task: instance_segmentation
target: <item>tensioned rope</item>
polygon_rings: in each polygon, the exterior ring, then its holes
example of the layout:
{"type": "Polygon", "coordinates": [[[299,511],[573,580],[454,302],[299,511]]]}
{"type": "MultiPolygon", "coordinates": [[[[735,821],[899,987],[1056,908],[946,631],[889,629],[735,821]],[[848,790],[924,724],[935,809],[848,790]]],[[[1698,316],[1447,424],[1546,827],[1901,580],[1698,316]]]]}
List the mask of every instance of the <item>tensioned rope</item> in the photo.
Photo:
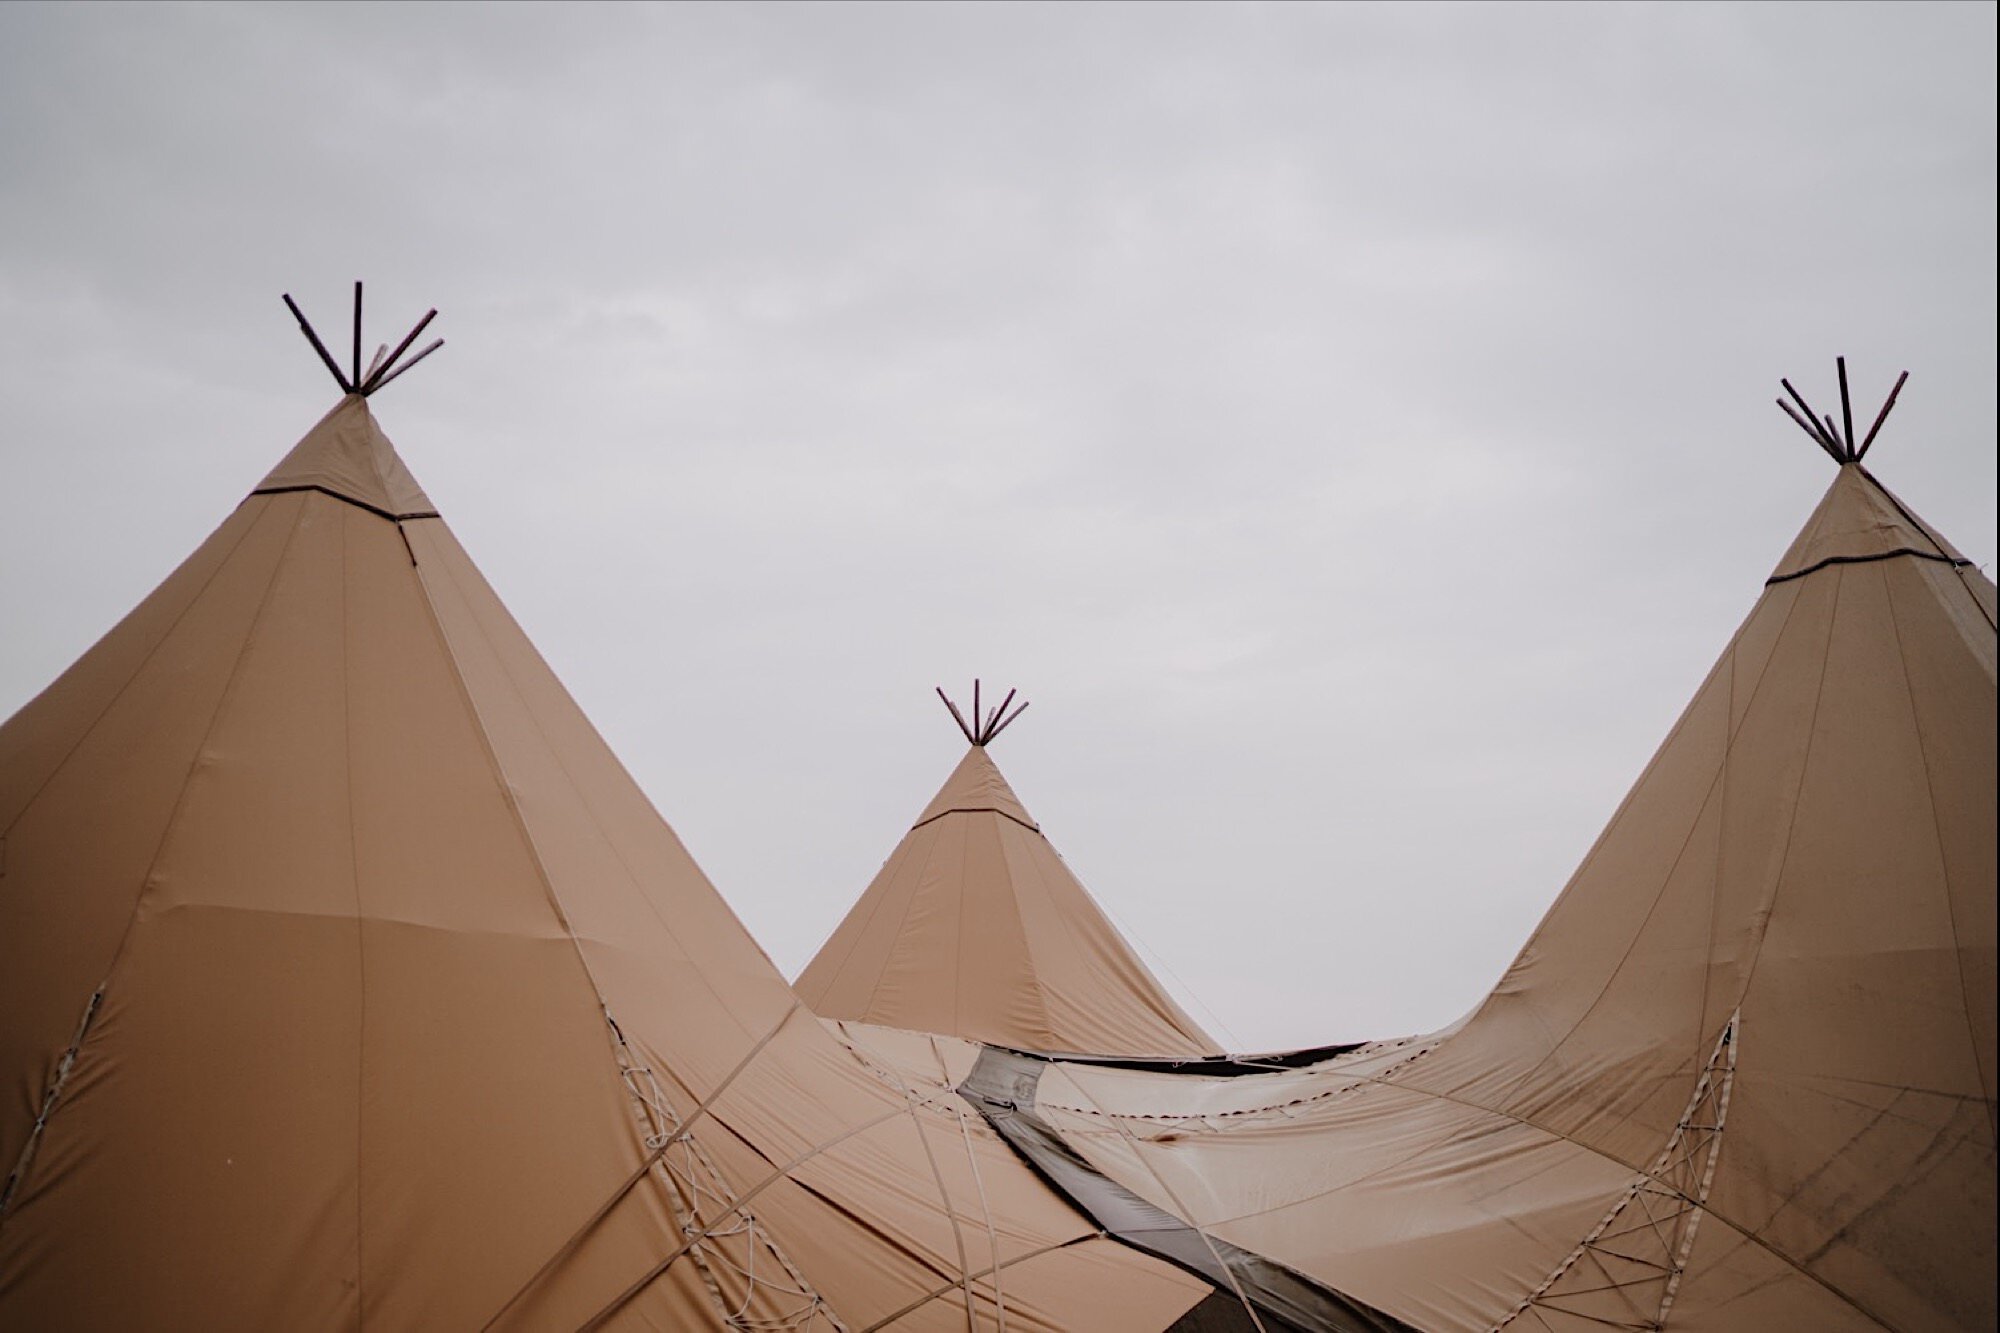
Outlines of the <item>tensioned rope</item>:
{"type": "MultiPolygon", "coordinates": [[[[907,1102],[920,1139],[924,1139],[923,1126],[914,1113],[920,1097],[888,1060],[875,1058],[843,1024],[837,1030],[846,1049],[872,1073],[888,1082],[907,1102]]],[[[991,1254],[997,1267],[1001,1262],[998,1236],[978,1166],[968,1123],[973,1114],[961,1105],[948,1108],[956,1116],[966,1152],[969,1169],[974,1181],[991,1254]]],[[[937,1175],[941,1201],[953,1221],[954,1237],[959,1243],[962,1279],[969,1321],[973,1312],[972,1277],[942,1175],[937,1175]]],[[[993,1286],[998,1333],[1006,1333],[1006,1306],[996,1268],[993,1286]]],[[[928,1038],[933,1057],[937,1059],[947,1087],[950,1080],[934,1035],[928,1038]]],[[[937,1169],[934,1157],[931,1164],[935,1173],[937,1169]]]]}
{"type": "MultiPolygon", "coordinates": [[[[826,1322],[838,1333],[847,1333],[846,1326],[753,1213],[743,1213],[740,1223],[717,1235],[717,1240],[739,1240],[745,1254],[741,1264],[733,1259],[727,1244],[699,1245],[689,1254],[703,1283],[729,1328],[795,1330],[826,1322]],[[721,1286],[723,1273],[733,1274],[743,1282],[742,1298],[733,1309],[721,1286]],[[791,1308],[757,1316],[749,1312],[760,1296],[774,1301],[793,1300],[791,1308]],[[759,1272],[759,1252],[766,1252],[783,1272],[783,1280],[759,1272]]],[[[724,1206],[733,1195],[728,1181],[699,1138],[691,1134],[682,1136],[656,1164],[666,1187],[663,1191],[679,1234],[690,1234],[711,1206],[724,1206]]],[[[646,1148],[659,1147],[682,1124],[657,1074],[607,1010],[604,1016],[615,1041],[626,1086],[646,1135],[646,1148]]]]}
{"type": "MultiPolygon", "coordinates": [[[[915,1109],[918,1098],[908,1084],[891,1066],[866,1059],[851,1040],[846,1043],[848,1050],[880,1076],[886,1077],[903,1098],[938,1189],[940,1202],[950,1223],[958,1256],[968,1329],[968,1333],[976,1333],[976,1307],[965,1244],[943,1175],[915,1109]]],[[[995,1233],[990,1214],[984,1219],[990,1237],[995,1233]]],[[[997,1241],[992,1252],[998,1261],[997,1241]]],[[[984,1209],[983,1189],[980,1200],[984,1209]]],[[[1000,1324],[1004,1330],[1004,1314],[1000,1324]]]]}
{"type": "Polygon", "coordinates": [[[572,1234],[483,1325],[482,1329],[490,1330],[530,1291],[543,1280],[650,1171],[670,1147],[691,1132],[694,1125],[709,1110],[753,1060],[779,1033],[794,1015],[804,1008],[795,998],[774,1027],[751,1047],[728,1074],[660,1144],[651,1150],[638,1166],[572,1234]]]}
{"type": "MultiPolygon", "coordinates": [[[[1599,1286],[1570,1291],[1559,1297],[1568,1299],[1661,1282],[1664,1287],[1650,1327],[1663,1327],[1678,1290],[1713,1183],[1735,1069],[1741,1015],[1739,1009],[1724,1026],[1682,1115],[1650,1167],[1638,1174],[1610,1210],[1536,1288],[1488,1330],[1497,1333],[1531,1310],[1546,1325],[1536,1307],[1555,1298],[1550,1294],[1580,1261],[1611,1240],[1630,1234],[1654,1233],[1664,1252],[1662,1262],[1647,1260],[1624,1251],[1610,1251],[1639,1273],[1621,1282],[1597,1264],[1608,1280],[1599,1286]],[[1659,1220],[1641,1200],[1650,1186],[1670,1191],[1682,1206],[1667,1220],[1677,1225],[1674,1235],[1658,1235],[1659,1220]],[[1671,1170],[1705,1151],[1703,1172],[1690,1193],[1670,1177],[1671,1170]],[[1611,1232],[1612,1225],[1638,1201],[1644,1221],[1624,1232],[1611,1232]],[[1704,1104],[1713,1101],[1713,1123],[1701,1124],[1696,1119],[1704,1104]],[[1677,1151],[1692,1138],[1697,1140],[1679,1162],[1675,1160],[1677,1151]]],[[[1557,1313],[1600,1322],[1592,1315],[1550,1304],[1557,1313]]]]}
{"type": "MultiPolygon", "coordinates": [[[[900,1106],[857,1123],[830,1139],[809,1149],[776,1168],[739,1196],[722,1218],[690,1237],[580,1325],[579,1333],[599,1328],[661,1276],[695,1244],[720,1228],[726,1218],[741,1210],[766,1189],[780,1180],[787,1179],[801,1166],[857,1135],[904,1114],[907,1108],[900,1106]]],[[[920,1255],[898,1245],[913,1260],[929,1266],[920,1255]]],[[[921,1098],[923,1104],[937,1104],[940,1098],[921,1098]]],[[[957,1286],[953,1281],[946,1289],[957,1286]]]]}
{"type": "MultiPolygon", "coordinates": [[[[506,656],[484,623],[472,609],[465,590],[447,562],[427,560],[418,565],[418,576],[424,585],[424,605],[430,614],[430,621],[447,653],[456,665],[461,647],[447,628],[438,603],[438,587],[431,583],[434,578],[449,588],[472,621],[472,633],[500,666],[500,674],[532,722],[542,742],[573,789],[581,789],[570,770],[570,765],[528,702],[528,693],[506,660],[506,656]]],[[[574,1246],[606,1216],[648,1173],[663,1161],[667,1151],[685,1139],[696,1123],[760,1052],[804,1006],[795,994],[774,1028],[755,1044],[724,1080],[688,1117],[672,1135],[657,1145],[632,1177],[628,1177],[617,1193],[584,1223],[583,1227],[543,1265],[488,1323],[488,1327],[506,1315],[507,1310],[541,1282],[568,1253],[574,1253],[574,1246]]],[[[610,1018],[610,1005],[578,937],[560,897],[535,833],[514,803],[510,803],[516,826],[552,913],[576,952],[576,960],[603,1014],[610,1018]]],[[[506,765],[492,744],[492,732],[486,720],[486,714],[460,674],[460,694],[472,714],[482,749],[500,787],[509,793],[515,790],[508,776],[506,765]]],[[[753,1251],[760,1241],[800,1285],[809,1285],[772,1237],[765,1235],[750,1235],[746,1241],[753,1251]]],[[[638,876],[626,861],[614,839],[610,839],[596,818],[596,811],[589,811],[601,837],[636,883],[638,876]]],[[[723,1314],[728,1316],[728,1307],[710,1272],[705,1266],[702,1276],[723,1314]]],[[[689,1173],[688,1188],[695,1193],[702,1193],[697,1173],[689,1173]]],[[[631,1092],[630,1075],[620,1060],[620,1080],[631,1092]]],[[[672,1167],[666,1167],[667,1174],[672,1176],[672,1167]]],[[[654,915],[658,916],[658,909],[654,909],[654,915]]],[[[616,1060],[616,1048],[612,1053],[616,1060]]]]}

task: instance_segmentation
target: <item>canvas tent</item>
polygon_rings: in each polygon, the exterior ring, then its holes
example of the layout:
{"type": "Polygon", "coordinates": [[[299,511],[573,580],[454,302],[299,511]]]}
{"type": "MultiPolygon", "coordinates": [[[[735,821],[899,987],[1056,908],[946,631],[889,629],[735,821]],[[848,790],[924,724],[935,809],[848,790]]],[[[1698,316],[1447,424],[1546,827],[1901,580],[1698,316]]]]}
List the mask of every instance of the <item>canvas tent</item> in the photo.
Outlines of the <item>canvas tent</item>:
{"type": "Polygon", "coordinates": [[[1993,586],[1868,474],[1849,438],[1833,485],[1653,762],[1494,994],[1453,1030],[1292,1063],[1092,1061],[812,1015],[748,936],[507,614],[376,424],[366,398],[401,369],[409,342],[363,375],[358,308],[343,399],[162,585],[0,732],[0,1328],[691,1328],[1151,1330],[1988,1327],[1994,1323],[1995,651],[1993,586]]]}
{"type": "Polygon", "coordinates": [[[1111,1240],[1043,1185],[960,1098],[920,1093],[863,1064],[804,1010],[535,652],[379,430],[367,400],[397,358],[362,373],[358,314],[349,391],[178,570],[0,732],[0,1328],[867,1328],[1162,1329],[1205,1300],[1212,1285],[1111,1240]]]}
{"type": "Polygon", "coordinates": [[[822,1017],[952,1036],[1034,1051],[1187,1058],[1215,1054],[1220,1048],[1169,996],[1069,869],[993,763],[983,730],[971,730],[969,749],[858,901],[794,983],[802,999],[822,1017]]]}
{"type": "MultiPolygon", "coordinates": [[[[968,1044],[923,1050],[851,1024],[844,1035],[913,1079],[942,1066],[1013,1144],[1111,1228],[1138,1209],[1178,1219],[1213,1253],[1254,1256],[1385,1317],[1431,1329],[1988,1329],[1995,1325],[1995,586],[1867,471],[1849,433],[1822,438],[1840,465],[1832,484],[1668,738],[1515,963],[1476,1011],[1442,1034],[1366,1045],[1307,1066],[1239,1077],[1027,1056],[968,1044]]],[[[1248,1295],[1284,1309],[1286,1290],[1259,1291],[1256,1263],[1237,1265],[1248,1295]]]]}

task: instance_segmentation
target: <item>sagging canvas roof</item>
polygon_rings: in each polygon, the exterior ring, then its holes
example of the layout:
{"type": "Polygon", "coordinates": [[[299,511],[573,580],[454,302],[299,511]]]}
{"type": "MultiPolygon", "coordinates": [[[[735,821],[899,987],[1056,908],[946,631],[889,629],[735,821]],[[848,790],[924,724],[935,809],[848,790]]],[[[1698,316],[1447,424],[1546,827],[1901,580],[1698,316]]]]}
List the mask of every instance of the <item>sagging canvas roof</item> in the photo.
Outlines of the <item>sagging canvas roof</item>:
{"type": "Polygon", "coordinates": [[[960,1098],[917,1091],[856,1059],[802,1007],[542,661],[403,466],[360,396],[346,396],[159,589],[0,730],[0,1327],[17,1328],[724,1328],[960,1328],[1160,1330],[1211,1295],[1212,1285],[1113,1241],[1045,1187],[960,1098]]]}
{"type": "Polygon", "coordinates": [[[1359,1048],[1307,1068],[1224,1079],[944,1047],[932,1054],[857,1030],[844,1035],[913,1078],[945,1068],[1013,1143],[1113,1228],[1135,1199],[1183,1222],[1219,1255],[1230,1246],[1390,1318],[1428,1329],[1989,1329],[1996,1323],[1995,1058],[1995,587],[1850,458],[1683,715],[1573,879],[1488,999],[1450,1031],[1359,1048]]]}
{"type": "Polygon", "coordinates": [[[1071,872],[1005,780],[983,744],[973,744],[882,869],[794,984],[803,1000],[823,1017],[947,1035],[1033,1051],[1176,1057],[1211,1055],[1221,1049],[1170,997],[1071,872]]]}

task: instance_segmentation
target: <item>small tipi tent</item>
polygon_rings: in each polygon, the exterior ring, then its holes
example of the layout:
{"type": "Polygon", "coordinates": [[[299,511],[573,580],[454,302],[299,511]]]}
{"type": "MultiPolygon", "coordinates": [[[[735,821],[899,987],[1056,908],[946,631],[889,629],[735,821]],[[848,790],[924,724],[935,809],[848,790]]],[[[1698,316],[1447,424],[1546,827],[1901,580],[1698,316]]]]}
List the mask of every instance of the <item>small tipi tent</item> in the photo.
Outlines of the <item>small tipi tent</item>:
{"type": "Polygon", "coordinates": [[[982,717],[975,701],[973,725],[959,719],[970,748],[871,883],[794,984],[803,1000],[821,1017],[938,1034],[1031,1051],[1178,1058],[1212,1055],[1220,1048],[1166,993],[1057,853],[992,761],[988,744],[1019,710],[982,717]]]}

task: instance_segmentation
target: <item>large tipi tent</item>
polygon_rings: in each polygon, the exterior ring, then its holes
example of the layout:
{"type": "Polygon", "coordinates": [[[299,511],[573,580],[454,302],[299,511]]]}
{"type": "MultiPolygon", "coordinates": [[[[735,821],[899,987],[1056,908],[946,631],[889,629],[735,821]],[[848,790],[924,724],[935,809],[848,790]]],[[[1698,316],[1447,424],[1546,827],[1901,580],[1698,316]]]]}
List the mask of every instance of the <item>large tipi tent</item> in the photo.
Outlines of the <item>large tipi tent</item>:
{"type": "Polygon", "coordinates": [[[1236,1077],[1030,1057],[989,1047],[930,1052],[861,1032],[870,1054],[918,1079],[941,1058],[1009,1140],[1110,1228],[1146,1209],[1155,1237],[1175,1218],[1267,1309],[1291,1310],[1298,1277],[1318,1284],[1315,1319],[1338,1328],[1355,1316],[1324,1304],[1328,1292],[1419,1328],[1990,1329],[1995,1322],[1995,586],[1868,472],[1850,432],[1812,431],[1840,466],[1832,484],[1667,740],[1546,918],[1486,1002],[1445,1033],[1360,1047],[1307,1067],[1236,1077]],[[1285,1266],[1274,1284],[1244,1255],[1285,1266]]]}
{"type": "Polygon", "coordinates": [[[1162,1329],[1213,1294],[1211,1284],[1113,1241],[1045,1188],[961,1098],[913,1088],[864,1065],[800,1005],[534,651],[377,427],[366,397],[409,364],[388,356],[363,373],[358,289],[353,363],[345,372],[320,348],[344,396],[180,568],[0,732],[0,1328],[863,1328],[1162,1329]]]}
{"type": "Polygon", "coordinates": [[[1220,1049],[1164,990],[1069,869],[990,758],[988,744],[1007,718],[980,719],[975,703],[975,727],[964,726],[969,749],[869,886],[794,984],[803,1000],[823,1017],[945,1035],[1031,1051],[1190,1058],[1213,1054],[1220,1049]]]}

